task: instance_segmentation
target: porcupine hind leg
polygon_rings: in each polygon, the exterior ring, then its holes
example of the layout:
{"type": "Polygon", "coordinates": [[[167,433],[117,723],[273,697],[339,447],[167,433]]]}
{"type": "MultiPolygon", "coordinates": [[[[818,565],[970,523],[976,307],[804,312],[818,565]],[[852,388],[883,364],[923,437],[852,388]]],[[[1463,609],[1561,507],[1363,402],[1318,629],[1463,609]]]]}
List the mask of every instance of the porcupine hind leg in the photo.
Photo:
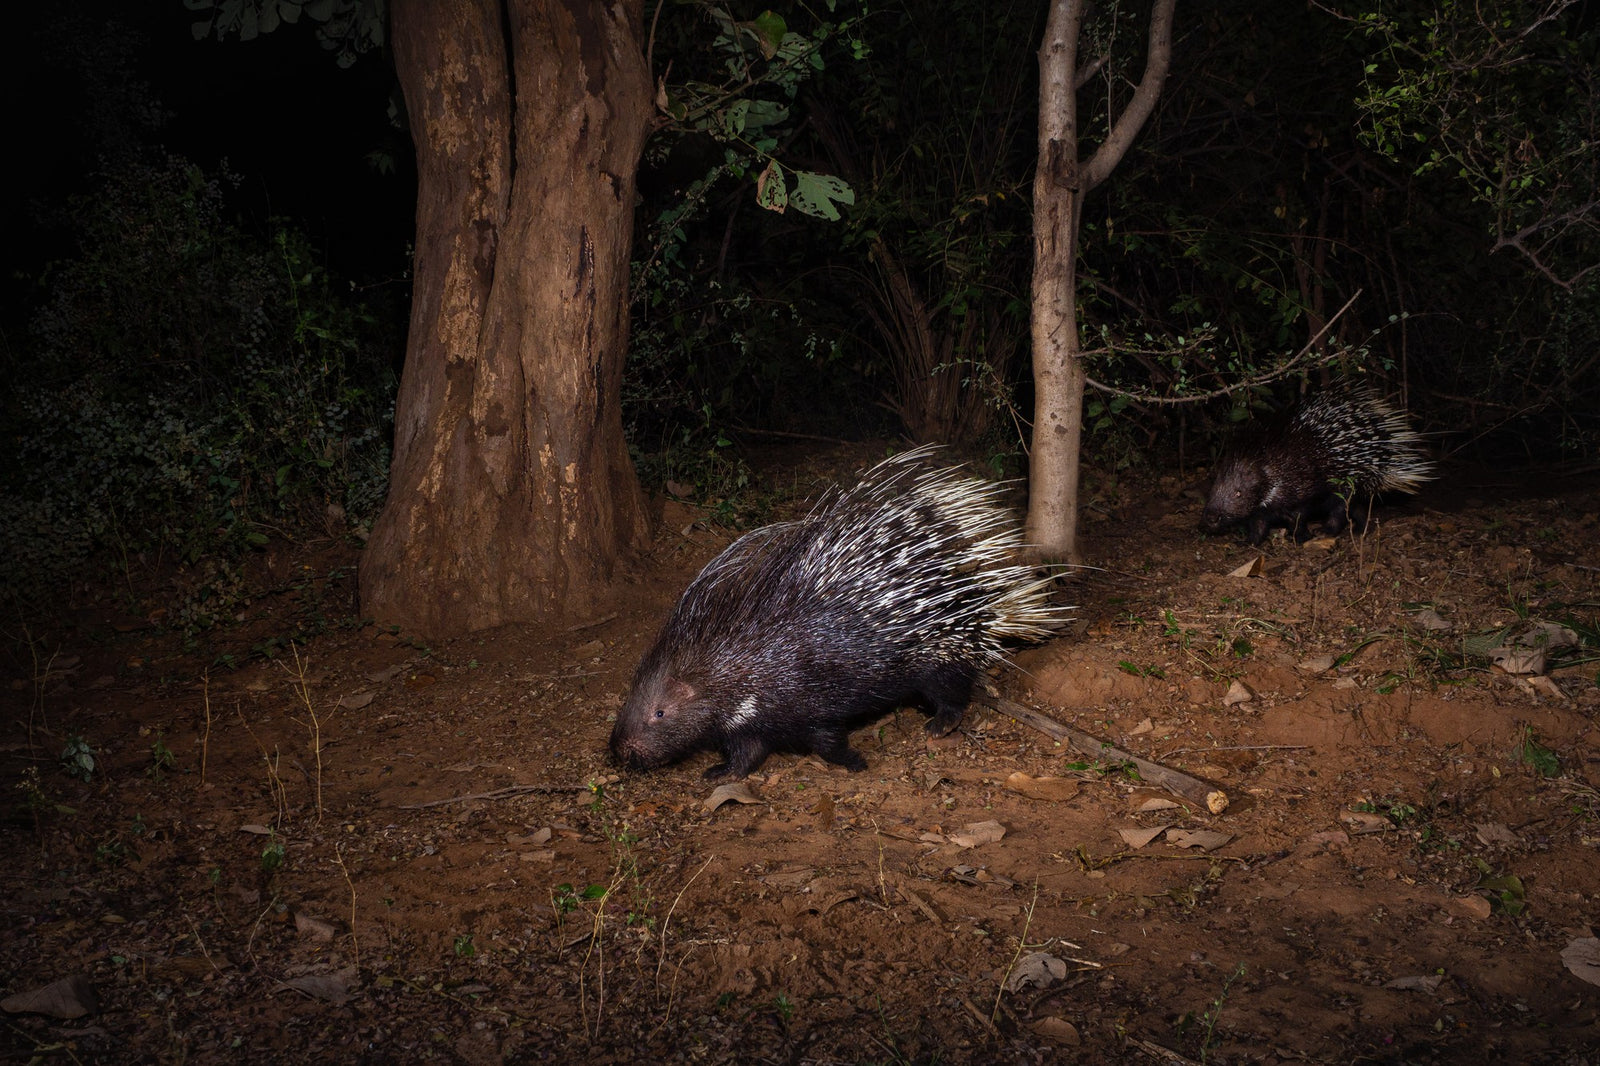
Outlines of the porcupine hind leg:
{"type": "Polygon", "coordinates": [[[920,680],[919,692],[932,714],[926,725],[927,734],[931,737],[943,737],[958,727],[970,702],[977,672],[971,665],[944,665],[932,670],[920,680]]]}
{"type": "Polygon", "coordinates": [[[826,761],[843,767],[852,772],[866,770],[867,764],[863,756],[849,746],[848,733],[844,728],[818,727],[811,732],[810,739],[813,752],[826,761]]]}

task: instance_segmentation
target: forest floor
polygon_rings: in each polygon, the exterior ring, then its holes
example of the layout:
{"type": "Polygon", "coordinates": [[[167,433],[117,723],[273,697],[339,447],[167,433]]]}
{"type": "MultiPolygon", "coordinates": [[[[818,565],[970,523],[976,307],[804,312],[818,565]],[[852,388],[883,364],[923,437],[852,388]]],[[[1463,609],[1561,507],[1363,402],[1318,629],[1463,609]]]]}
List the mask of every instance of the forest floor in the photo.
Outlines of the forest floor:
{"type": "MultiPolygon", "coordinates": [[[[668,502],[652,557],[598,620],[554,631],[508,629],[437,644],[354,622],[353,549],[340,545],[259,559],[261,594],[203,656],[140,616],[78,611],[73,624],[10,647],[0,771],[7,815],[0,827],[0,1060],[46,1062],[1345,1063],[1600,1063],[1600,664],[1600,485],[1568,482],[1549,490],[1452,478],[1455,487],[1383,509],[1367,537],[1249,547],[1196,534],[1200,486],[1173,476],[1104,490],[1085,516],[1086,551],[1102,570],[1080,572],[1069,591],[1082,619],[1075,632],[1020,654],[996,685],[1008,697],[1136,755],[1205,779],[1229,800],[1217,815],[1142,781],[1120,758],[1075,752],[996,710],[975,706],[952,736],[928,742],[921,713],[905,709],[852,737],[870,768],[854,774],[809,757],[775,755],[749,781],[749,799],[709,809],[708,754],[654,773],[620,773],[605,746],[637,661],[688,579],[733,537],[668,502]],[[1523,673],[1572,633],[1591,659],[1523,673]],[[299,647],[282,638],[312,616],[332,623],[299,647]],[[1260,574],[1229,576],[1259,553],[1260,574]]],[[[857,446],[766,476],[789,487],[780,514],[884,452],[857,446]]]]}

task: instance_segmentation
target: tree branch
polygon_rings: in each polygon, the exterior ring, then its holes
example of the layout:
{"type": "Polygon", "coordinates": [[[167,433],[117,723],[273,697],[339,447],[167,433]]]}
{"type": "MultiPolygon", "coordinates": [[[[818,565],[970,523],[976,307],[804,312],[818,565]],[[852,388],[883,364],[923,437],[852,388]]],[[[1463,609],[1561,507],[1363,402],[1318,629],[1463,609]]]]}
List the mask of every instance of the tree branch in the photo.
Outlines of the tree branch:
{"type": "Polygon", "coordinates": [[[1154,110],[1170,66],[1173,18],[1176,0],[1155,0],[1151,13],[1146,66],[1141,80],[1126,108],[1114,123],[1105,141],[1101,143],[1082,171],[1082,190],[1086,192],[1100,184],[1123,158],[1137,134],[1154,110]]]}

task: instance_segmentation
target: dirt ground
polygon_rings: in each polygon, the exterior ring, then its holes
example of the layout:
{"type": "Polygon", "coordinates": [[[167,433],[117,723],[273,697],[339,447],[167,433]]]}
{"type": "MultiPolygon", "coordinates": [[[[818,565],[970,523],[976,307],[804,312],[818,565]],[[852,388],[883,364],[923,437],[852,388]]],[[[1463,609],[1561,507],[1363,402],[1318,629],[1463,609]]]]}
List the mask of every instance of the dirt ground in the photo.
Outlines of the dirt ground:
{"type": "MultiPolygon", "coordinates": [[[[8,801],[0,841],[0,1058],[51,1063],[371,1062],[1018,1063],[1600,1063],[1600,685],[1600,485],[1568,482],[1543,491],[1452,475],[1453,488],[1379,510],[1380,526],[1363,539],[1265,545],[1259,575],[1229,576],[1258,552],[1195,533],[1200,486],[1174,477],[1103,491],[1085,521],[1087,553],[1104,569],[1078,574],[1068,591],[1083,621],[1073,634],[1021,653],[996,684],[1005,696],[1139,756],[1204,779],[1229,802],[1215,815],[1142,780],[1113,754],[1076,752],[992,709],[973,708],[957,734],[930,743],[909,709],[853,736],[870,769],[853,774],[810,758],[776,755],[749,781],[749,799],[708,809],[707,754],[665,771],[620,774],[604,746],[636,663],[680,590],[732,535],[669,503],[652,558],[599,620],[553,632],[508,629],[435,645],[356,623],[350,547],[260,559],[261,596],[202,653],[139,616],[79,610],[71,627],[27,632],[9,648],[0,784],[8,801]],[[315,616],[326,630],[296,649],[282,637],[315,616]],[[92,750],[93,770],[62,758],[73,737],[92,750]],[[1586,664],[1559,650],[1568,633],[1585,643],[1586,664]]],[[[858,448],[768,475],[802,497],[872,457],[858,448]]]]}

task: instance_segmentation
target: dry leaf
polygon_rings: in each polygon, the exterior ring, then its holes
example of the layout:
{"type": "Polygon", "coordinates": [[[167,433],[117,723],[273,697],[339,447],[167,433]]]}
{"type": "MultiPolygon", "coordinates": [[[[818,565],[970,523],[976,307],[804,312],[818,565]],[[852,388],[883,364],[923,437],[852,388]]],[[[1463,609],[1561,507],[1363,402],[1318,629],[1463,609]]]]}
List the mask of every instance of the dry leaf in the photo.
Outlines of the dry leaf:
{"type": "Polygon", "coordinates": [[[1048,776],[1035,778],[1020,772],[1014,772],[1006,779],[1006,788],[1033,799],[1058,802],[1074,799],[1081,789],[1081,781],[1073,778],[1052,777],[1048,776]]]}
{"type": "Polygon", "coordinates": [[[1389,981],[1383,986],[1387,989],[1413,991],[1435,992],[1443,980],[1442,975],[1431,974],[1406,976],[1389,981]]]}
{"type": "Polygon", "coordinates": [[[764,884],[775,887],[786,888],[798,888],[816,878],[815,868],[808,866],[800,866],[772,872],[757,878],[764,884]]]}
{"type": "Polygon", "coordinates": [[[754,804],[764,802],[753,794],[747,782],[739,781],[718,786],[702,804],[703,811],[707,813],[713,812],[724,804],[731,801],[741,804],[754,804]]]}
{"type": "Polygon", "coordinates": [[[369,672],[365,676],[368,680],[380,684],[388,681],[399,675],[406,667],[406,663],[400,663],[383,669],[369,672]]]}
{"type": "Polygon", "coordinates": [[[1162,826],[1153,828],[1124,828],[1117,831],[1127,846],[1136,849],[1144,847],[1160,836],[1166,831],[1167,827],[1162,826]]]}
{"type": "Polygon", "coordinates": [[[1232,841],[1234,835],[1211,830],[1177,830],[1169,829],[1166,834],[1167,842],[1178,847],[1198,847],[1207,852],[1215,850],[1232,841]]]}
{"type": "Polygon", "coordinates": [[[1031,1029],[1038,1035],[1055,1043],[1071,1046],[1078,1046],[1081,1042],[1081,1037],[1076,1027],[1065,1019],[1055,1016],[1047,1016],[1033,1023],[1031,1029]]]}
{"type": "Polygon", "coordinates": [[[78,1018],[98,1010],[96,989],[85,975],[74,975],[35,989],[15,994],[0,1001],[0,1008],[9,1013],[36,1013],[62,1019],[78,1018]]]}
{"type": "Polygon", "coordinates": [[[1595,985],[1600,985],[1600,939],[1590,937],[1574,939],[1563,950],[1561,956],[1564,965],[1573,975],[1586,982],[1595,985]]]}
{"type": "Polygon", "coordinates": [[[370,691],[343,696],[336,703],[336,708],[353,710],[363,708],[371,704],[376,694],[370,691]]]}
{"type": "Polygon", "coordinates": [[[1543,674],[1546,663],[1546,654],[1542,649],[1501,647],[1491,650],[1488,656],[1492,662],[1507,674],[1516,675],[1528,675],[1543,674]]]}
{"type": "Polygon", "coordinates": [[[1147,717],[1129,731],[1129,735],[1137,736],[1152,732],[1155,728],[1151,718],[1147,717]]]}
{"type": "Polygon", "coordinates": [[[1432,631],[1442,631],[1452,629],[1452,624],[1446,620],[1433,608],[1426,608],[1413,612],[1412,619],[1422,629],[1432,631]]]}
{"type": "Polygon", "coordinates": [[[240,831],[257,835],[263,835],[270,836],[273,832],[270,828],[259,824],[248,824],[240,827],[240,831]]]}
{"type": "Polygon", "coordinates": [[[1255,698],[1255,693],[1241,681],[1235,680],[1230,686],[1222,701],[1224,706],[1233,706],[1250,701],[1255,698]]]}
{"type": "Polygon", "coordinates": [[[1354,811],[1343,814],[1340,819],[1349,827],[1351,832],[1358,834],[1363,834],[1388,831],[1394,828],[1391,822],[1384,816],[1376,813],[1354,811]]]}
{"type": "Polygon", "coordinates": [[[310,975],[288,979],[283,982],[286,986],[306,994],[314,998],[339,1005],[345,1003],[349,997],[349,983],[345,976],[337,974],[310,975]]]}
{"type": "Polygon", "coordinates": [[[1004,837],[1006,830],[999,822],[991,820],[979,823],[974,823],[964,826],[960,832],[949,834],[949,841],[963,848],[973,848],[984,844],[996,842],[1004,837]]]}
{"type": "Polygon", "coordinates": [[[1563,699],[1568,698],[1556,681],[1545,675],[1537,675],[1527,679],[1529,685],[1537,694],[1548,698],[1563,699]]]}
{"type": "Polygon", "coordinates": [[[1332,668],[1335,660],[1333,655],[1329,654],[1312,657],[1301,661],[1297,664],[1296,669],[1305,674],[1320,674],[1332,668]]]}
{"type": "Polygon", "coordinates": [[[1007,990],[1014,993],[1030,986],[1044,989],[1066,978],[1068,969],[1063,960],[1043,952],[1034,952],[1020,958],[1006,981],[1007,990]]]}
{"type": "Polygon", "coordinates": [[[1520,843],[1520,838],[1503,823],[1486,823],[1475,825],[1477,840],[1486,845],[1515,845],[1520,843]]]}
{"type": "Polygon", "coordinates": [[[335,924],[327,920],[310,916],[297,911],[294,915],[294,920],[297,931],[316,940],[330,941],[337,935],[338,929],[335,924]]]}
{"type": "Polygon", "coordinates": [[[1226,576],[1232,578],[1248,578],[1260,575],[1264,568],[1264,556],[1256,555],[1242,565],[1229,572],[1226,576]]]}
{"type": "Polygon", "coordinates": [[[1136,790],[1129,795],[1130,809],[1136,813],[1146,813],[1179,808],[1179,804],[1163,794],[1145,790],[1136,790]]]}

